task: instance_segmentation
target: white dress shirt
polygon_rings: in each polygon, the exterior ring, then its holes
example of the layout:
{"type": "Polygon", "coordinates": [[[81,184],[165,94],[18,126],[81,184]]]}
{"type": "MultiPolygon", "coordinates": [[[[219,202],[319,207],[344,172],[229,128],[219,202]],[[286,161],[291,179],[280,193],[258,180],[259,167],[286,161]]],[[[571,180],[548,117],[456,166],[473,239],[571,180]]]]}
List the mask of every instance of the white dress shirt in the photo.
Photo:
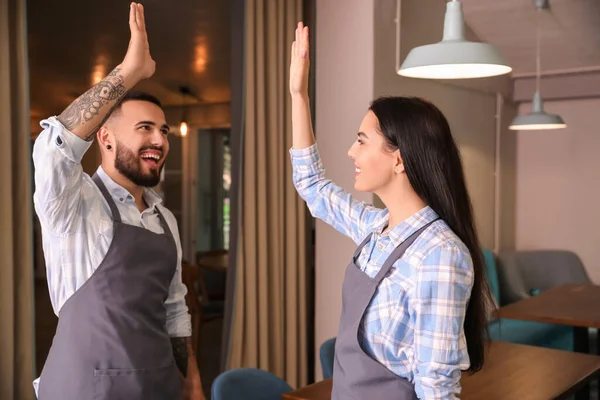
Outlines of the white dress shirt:
{"type": "MultiPolygon", "coordinates": [[[[62,306],[92,275],[106,255],[113,237],[113,222],[109,205],[90,176],[84,172],[80,161],[93,142],[85,141],[65,128],[54,116],[40,122],[44,129],[35,142],[33,149],[35,176],[34,206],[42,227],[42,237],[50,299],[57,317],[62,306]]],[[[181,271],[182,250],[176,220],[172,213],[163,206],[161,197],[152,189],[145,189],[144,198],[149,207],[141,213],[138,209],[133,197],[126,189],[116,183],[99,167],[97,172],[117,205],[123,223],[143,227],[156,233],[164,233],[156,209],[162,213],[173,235],[177,248],[176,271],[170,285],[168,298],[165,302],[166,316],[166,329],[171,337],[191,337],[191,324],[185,300],[187,289],[182,282],[181,271]]]]}

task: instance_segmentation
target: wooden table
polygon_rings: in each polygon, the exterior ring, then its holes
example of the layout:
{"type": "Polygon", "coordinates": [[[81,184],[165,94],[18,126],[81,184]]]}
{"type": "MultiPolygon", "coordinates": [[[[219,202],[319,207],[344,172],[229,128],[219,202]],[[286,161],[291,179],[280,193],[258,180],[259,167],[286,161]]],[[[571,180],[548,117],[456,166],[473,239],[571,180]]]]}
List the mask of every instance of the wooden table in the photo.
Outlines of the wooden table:
{"type": "Polygon", "coordinates": [[[226,272],[228,268],[229,264],[229,256],[228,252],[223,254],[211,255],[203,256],[198,258],[197,263],[200,267],[219,272],[226,272]]]}
{"type": "MultiPolygon", "coordinates": [[[[462,389],[461,400],[533,400],[562,399],[568,397],[600,371],[600,357],[596,356],[523,345],[495,341],[491,343],[484,368],[474,375],[463,374],[461,381],[462,389]]],[[[332,380],[328,379],[283,395],[282,400],[330,400],[331,396],[332,380]]]]}
{"type": "MultiPolygon", "coordinates": [[[[600,328],[600,287],[592,284],[568,284],[549,289],[537,295],[509,305],[499,309],[497,315],[502,318],[532,321],[568,325],[574,327],[574,351],[582,353],[590,353],[588,327],[600,328]]],[[[577,394],[577,400],[589,399],[589,388],[577,394]]]]}
{"type": "Polygon", "coordinates": [[[538,295],[529,298],[503,307],[498,310],[498,315],[503,318],[534,321],[567,325],[586,328],[591,327],[600,328],[600,286],[590,284],[580,285],[570,284],[561,286],[546,290],[538,295]]]}
{"type": "Polygon", "coordinates": [[[482,399],[491,400],[518,399],[523,400],[546,399],[562,399],[568,397],[599,373],[600,369],[600,360],[598,356],[503,342],[493,341],[490,347],[485,366],[481,371],[473,375],[463,374],[461,381],[463,389],[460,400],[477,400],[482,399]]]}

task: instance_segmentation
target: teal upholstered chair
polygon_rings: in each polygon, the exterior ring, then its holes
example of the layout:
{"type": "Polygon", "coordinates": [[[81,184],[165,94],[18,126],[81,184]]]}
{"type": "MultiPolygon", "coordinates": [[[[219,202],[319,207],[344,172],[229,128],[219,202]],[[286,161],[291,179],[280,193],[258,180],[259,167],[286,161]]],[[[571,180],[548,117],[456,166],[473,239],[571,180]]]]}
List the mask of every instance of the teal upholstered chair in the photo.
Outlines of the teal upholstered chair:
{"type": "Polygon", "coordinates": [[[292,387],[283,380],[267,371],[251,368],[240,368],[227,371],[219,375],[213,383],[212,387],[211,396],[212,400],[281,400],[282,394],[292,391],[292,387]]]}
{"type": "MultiPolygon", "coordinates": [[[[573,328],[569,326],[518,320],[506,319],[497,319],[490,322],[489,327],[490,336],[492,340],[496,340],[569,351],[573,351],[573,328]]],[[[489,249],[483,249],[483,254],[490,286],[494,299],[498,305],[506,305],[501,298],[501,291],[495,255],[489,249]]],[[[528,295],[536,295],[533,292],[528,295]]]]}
{"type": "Polygon", "coordinates": [[[322,369],[323,379],[333,378],[333,372],[335,352],[335,346],[336,338],[334,337],[329,339],[322,343],[320,347],[320,361],[322,369]]]}

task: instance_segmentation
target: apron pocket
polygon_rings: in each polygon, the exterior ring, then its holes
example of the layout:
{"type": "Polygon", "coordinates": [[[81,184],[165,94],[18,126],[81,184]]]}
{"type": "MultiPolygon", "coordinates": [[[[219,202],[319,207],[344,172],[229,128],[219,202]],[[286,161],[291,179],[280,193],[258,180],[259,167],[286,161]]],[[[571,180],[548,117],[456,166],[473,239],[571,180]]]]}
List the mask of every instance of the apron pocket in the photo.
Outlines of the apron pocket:
{"type": "Polygon", "coordinates": [[[181,399],[181,384],[175,364],[173,363],[167,366],[147,369],[100,369],[94,370],[94,400],[170,400],[181,399]]]}

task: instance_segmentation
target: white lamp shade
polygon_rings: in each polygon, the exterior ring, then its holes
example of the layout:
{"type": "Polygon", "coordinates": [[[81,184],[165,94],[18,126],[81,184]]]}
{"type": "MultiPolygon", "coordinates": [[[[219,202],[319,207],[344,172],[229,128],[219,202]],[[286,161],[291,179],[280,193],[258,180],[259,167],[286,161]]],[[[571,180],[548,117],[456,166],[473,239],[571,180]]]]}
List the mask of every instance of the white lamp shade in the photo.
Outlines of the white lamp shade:
{"type": "Polygon", "coordinates": [[[512,69],[494,46],[487,44],[467,41],[464,36],[464,23],[461,4],[459,1],[452,1],[447,3],[443,40],[439,43],[417,47],[411,50],[397,72],[399,75],[414,78],[439,79],[459,79],[478,78],[494,76],[510,73],[512,69]]]}
{"type": "Polygon", "coordinates": [[[512,124],[509,128],[512,130],[540,130],[557,129],[566,128],[566,124],[559,115],[543,113],[531,113],[527,115],[518,116],[513,120],[512,124]]]}
{"type": "Polygon", "coordinates": [[[564,121],[559,115],[546,113],[543,109],[543,102],[540,93],[536,92],[533,98],[533,103],[532,112],[526,115],[517,116],[509,127],[512,130],[540,130],[559,129],[566,128],[566,125],[564,121]]]}

